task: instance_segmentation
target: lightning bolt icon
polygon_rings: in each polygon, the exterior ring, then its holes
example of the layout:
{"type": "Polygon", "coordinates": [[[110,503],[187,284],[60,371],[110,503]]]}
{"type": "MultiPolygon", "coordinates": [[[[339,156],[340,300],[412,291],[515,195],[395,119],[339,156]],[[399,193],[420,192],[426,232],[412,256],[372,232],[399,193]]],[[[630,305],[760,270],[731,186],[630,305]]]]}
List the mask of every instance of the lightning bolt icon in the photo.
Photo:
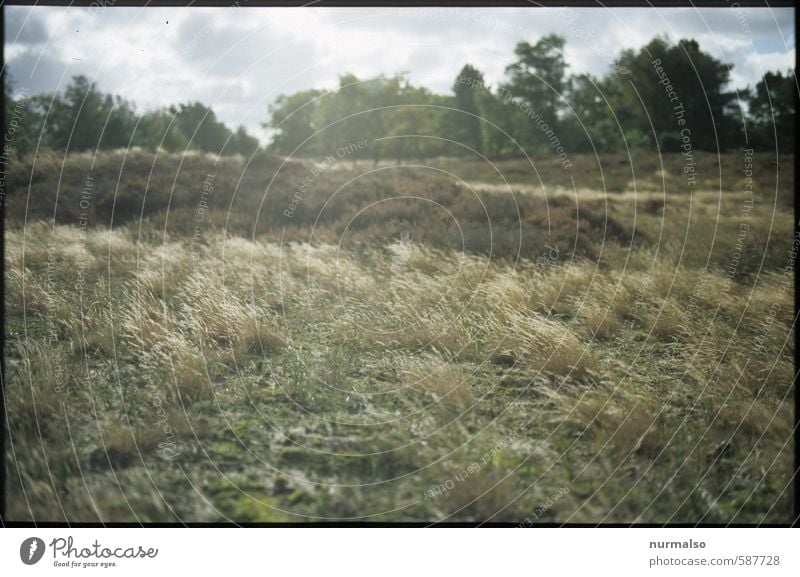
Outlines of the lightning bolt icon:
{"type": "Polygon", "coordinates": [[[31,560],[34,554],[38,548],[38,542],[35,540],[33,540],[30,545],[29,554],[29,560],[31,560]]]}

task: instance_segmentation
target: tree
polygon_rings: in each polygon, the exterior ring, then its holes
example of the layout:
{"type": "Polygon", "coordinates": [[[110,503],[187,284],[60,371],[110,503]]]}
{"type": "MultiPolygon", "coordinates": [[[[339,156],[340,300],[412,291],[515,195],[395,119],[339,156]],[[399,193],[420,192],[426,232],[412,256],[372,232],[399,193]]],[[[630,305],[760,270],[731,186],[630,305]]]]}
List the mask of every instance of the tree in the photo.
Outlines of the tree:
{"type": "MultiPolygon", "coordinates": [[[[272,131],[272,138],[268,150],[274,153],[287,155],[293,153],[305,142],[309,141],[315,133],[317,129],[315,122],[317,114],[318,100],[326,92],[318,90],[309,90],[289,95],[281,95],[269,107],[270,120],[262,125],[272,131]]],[[[303,149],[308,153],[310,145],[303,149]]]]}
{"type": "Polygon", "coordinates": [[[98,149],[106,121],[113,106],[87,77],[81,75],[74,77],[65,90],[62,97],[54,96],[47,119],[47,124],[51,143],[59,150],[81,151],[98,149]]]}
{"type": "MultiPolygon", "coordinates": [[[[324,156],[335,156],[339,148],[351,143],[366,139],[373,141],[383,133],[384,119],[380,106],[388,104],[383,79],[362,80],[350,73],[340,76],[338,90],[324,95],[318,102],[318,124],[320,131],[316,139],[317,150],[324,156]]],[[[355,160],[357,155],[351,155],[350,159],[355,160]]]]}
{"type": "Polygon", "coordinates": [[[252,156],[259,148],[260,146],[259,140],[250,135],[243,126],[239,126],[236,131],[232,136],[228,145],[225,151],[235,154],[240,154],[246,157],[252,156]]]}
{"type": "Polygon", "coordinates": [[[567,64],[564,59],[564,38],[551,33],[532,45],[521,41],[513,51],[519,60],[505,68],[511,77],[505,88],[515,99],[524,103],[537,112],[554,129],[558,123],[558,115],[562,108],[562,99],[566,86],[566,74],[567,64]]]}
{"type": "MultiPolygon", "coordinates": [[[[482,128],[478,103],[479,98],[478,92],[486,90],[483,74],[471,65],[466,64],[461,70],[452,87],[453,96],[449,104],[454,110],[448,112],[442,116],[442,136],[482,153],[484,152],[482,128]]],[[[451,153],[463,155],[469,152],[461,146],[447,147],[451,153]]]]}
{"type": "Polygon", "coordinates": [[[10,144],[15,155],[23,156],[34,152],[39,144],[40,137],[44,138],[43,146],[47,146],[47,133],[43,131],[45,114],[49,100],[40,96],[32,96],[25,94],[16,99],[12,96],[14,83],[6,70],[5,75],[4,95],[5,117],[4,134],[7,138],[4,144],[10,144]]]}
{"type": "Polygon", "coordinates": [[[685,137],[689,138],[693,149],[712,150],[723,149],[736,142],[736,126],[731,113],[735,94],[726,90],[730,75],[730,67],[701,51],[696,41],[684,39],[672,46],[664,38],[655,38],[638,52],[625,49],[617,62],[631,71],[627,82],[620,83],[613,104],[625,131],[636,131],[641,134],[654,135],[664,152],[678,152],[685,137]]]}
{"type": "Polygon", "coordinates": [[[132,145],[132,138],[137,119],[135,111],[132,105],[127,101],[118,96],[106,95],[104,103],[104,109],[109,111],[105,123],[101,145],[102,148],[127,148],[132,145]]]}
{"type": "MultiPolygon", "coordinates": [[[[435,137],[441,108],[429,105],[441,105],[441,100],[424,88],[412,86],[404,74],[387,77],[381,76],[365,80],[346,73],[340,78],[338,91],[324,93],[317,99],[311,123],[318,131],[311,146],[305,148],[321,156],[332,156],[337,154],[341,147],[361,141],[369,143],[365,148],[352,150],[346,154],[350,160],[371,157],[376,163],[381,157],[390,156],[398,159],[407,158],[418,158],[436,154],[440,147],[435,139],[425,136],[435,137]]],[[[280,134],[281,140],[285,140],[288,134],[280,134]]],[[[272,146],[279,142],[276,138],[272,146]]]]}
{"type": "Polygon", "coordinates": [[[753,91],[748,94],[750,123],[748,130],[748,143],[755,147],[777,150],[780,154],[794,152],[794,128],[796,105],[798,90],[796,78],[793,71],[788,71],[785,76],[780,72],[767,72],[758,83],[753,91]]]}
{"type": "Polygon", "coordinates": [[[524,137],[527,132],[526,122],[531,122],[518,107],[503,100],[507,94],[500,91],[492,91],[487,89],[476,94],[477,105],[483,121],[481,125],[482,131],[481,139],[485,154],[491,157],[519,156],[524,152],[519,147],[524,145],[524,137]]]}
{"type": "Polygon", "coordinates": [[[382,79],[377,83],[373,105],[380,117],[381,132],[371,135],[378,145],[377,138],[386,137],[381,143],[382,148],[376,147],[374,153],[387,155],[398,159],[421,159],[439,154],[442,149],[441,141],[437,138],[442,115],[442,98],[438,98],[425,88],[413,86],[405,76],[399,75],[388,79],[382,79]],[[382,105],[389,107],[383,109],[377,108],[382,105]]]}
{"type": "Polygon", "coordinates": [[[134,137],[133,144],[152,151],[162,148],[171,152],[178,152],[188,148],[189,141],[187,136],[180,130],[175,121],[174,114],[162,109],[158,109],[141,116],[134,137]]]}
{"type": "Polygon", "coordinates": [[[209,108],[199,102],[185,104],[181,104],[177,107],[170,107],[169,111],[174,115],[176,124],[180,131],[189,138],[189,147],[216,154],[221,154],[232,132],[221,122],[217,120],[215,113],[209,108]]]}

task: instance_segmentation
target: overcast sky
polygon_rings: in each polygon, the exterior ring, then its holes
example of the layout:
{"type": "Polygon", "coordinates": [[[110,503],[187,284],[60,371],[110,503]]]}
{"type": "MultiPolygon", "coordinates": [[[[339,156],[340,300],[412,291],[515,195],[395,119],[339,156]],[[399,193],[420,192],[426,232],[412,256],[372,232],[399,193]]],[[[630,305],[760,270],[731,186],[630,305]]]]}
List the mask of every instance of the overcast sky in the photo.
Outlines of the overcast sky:
{"type": "Polygon", "coordinates": [[[514,44],[524,40],[533,43],[544,34],[555,33],[566,38],[565,55],[571,73],[605,74],[621,48],[638,48],[660,33],[674,40],[686,37],[696,38],[703,50],[732,65],[732,86],[754,85],[766,70],[787,70],[795,65],[794,9],[704,9],[684,8],[636,9],[490,8],[114,8],[38,7],[5,7],[5,62],[14,79],[16,93],[24,87],[33,94],[63,89],[73,75],[83,74],[93,79],[102,91],[119,94],[135,103],[139,111],[192,99],[211,105],[220,118],[232,128],[241,124],[263,140],[266,134],[260,125],[267,119],[267,106],[277,95],[305,89],[336,87],[338,75],[349,71],[361,77],[407,72],[412,82],[446,94],[462,66],[469,62],[483,72],[488,83],[502,82],[506,65],[512,62],[514,44]]]}

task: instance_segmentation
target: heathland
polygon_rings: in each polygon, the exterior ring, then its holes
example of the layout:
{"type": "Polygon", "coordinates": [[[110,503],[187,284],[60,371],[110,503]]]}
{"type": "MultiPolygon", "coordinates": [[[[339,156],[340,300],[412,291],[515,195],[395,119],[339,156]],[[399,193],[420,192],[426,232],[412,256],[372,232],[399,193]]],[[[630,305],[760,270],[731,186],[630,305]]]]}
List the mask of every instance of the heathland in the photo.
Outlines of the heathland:
{"type": "Polygon", "coordinates": [[[574,156],[568,171],[556,157],[490,163],[449,157],[396,163],[338,158],[287,161],[260,153],[253,158],[163,155],[134,151],[40,156],[9,169],[5,200],[5,313],[6,499],[8,520],[89,522],[316,521],[343,519],[377,521],[642,522],[789,522],[791,514],[794,322],[793,159],[750,153],[574,156]]]}

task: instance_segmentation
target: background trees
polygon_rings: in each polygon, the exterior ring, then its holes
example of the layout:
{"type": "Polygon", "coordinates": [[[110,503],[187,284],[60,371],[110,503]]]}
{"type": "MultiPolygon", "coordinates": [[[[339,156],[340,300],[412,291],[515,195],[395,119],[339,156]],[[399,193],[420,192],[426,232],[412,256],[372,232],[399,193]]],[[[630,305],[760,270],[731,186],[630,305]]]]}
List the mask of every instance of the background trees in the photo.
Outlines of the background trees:
{"type": "MultiPolygon", "coordinates": [[[[547,35],[532,45],[526,42],[519,43],[514,50],[518,60],[505,68],[511,79],[503,86],[516,102],[531,111],[555,132],[559,132],[561,121],[560,113],[563,109],[562,99],[567,87],[566,69],[567,65],[563,56],[564,39],[556,35],[547,35]]],[[[527,121],[517,125],[517,134],[532,152],[544,152],[547,148],[547,139],[540,128],[541,125],[527,121]]]]}
{"type": "MultiPolygon", "coordinates": [[[[557,35],[548,35],[534,43],[520,42],[514,50],[514,61],[506,67],[507,80],[495,86],[486,85],[482,71],[466,63],[455,78],[449,95],[442,95],[412,84],[406,74],[365,79],[343,73],[335,90],[307,90],[279,97],[269,106],[266,127],[271,141],[267,148],[273,154],[322,157],[335,155],[339,147],[365,140],[368,145],[347,154],[348,159],[418,159],[444,155],[468,155],[470,149],[493,157],[552,153],[560,146],[571,153],[592,152],[623,152],[636,148],[678,152],[687,127],[693,149],[714,151],[748,146],[762,150],[793,151],[797,85],[794,71],[766,73],[756,86],[737,93],[729,89],[730,67],[702,51],[696,41],[686,38],[675,43],[657,37],[639,50],[621,50],[614,69],[603,75],[588,74],[568,75],[564,54],[565,40],[557,35]],[[678,105],[684,122],[678,122],[678,105]]],[[[240,126],[233,131],[218,119],[212,109],[197,101],[139,114],[128,100],[100,92],[86,77],[76,76],[62,92],[13,100],[10,81],[5,86],[6,126],[22,104],[24,119],[15,130],[15,151],[25,155],[40,147],[76,151],[134,146],[171,151],[193,149],[220,154],[250,155],[261,148],[258,140],[240,126]]]]}
{"type": "Polygon", "coordinates": [[[15,99],[10,96],[12,84],[7,82],[5,88],[6,133],[16,108],[19,126],[14,135],[15,150],[20,154],[29,154],[38,148],[49,148],[61,151],[76,152],[137,146],[150,150],[161,148],[170,151],[193,149],[220,154],[251,154],[259,148],[259,142],[240,127],[234,132],[217,119],[213,110],[198,102],[182,104],[138,114],[132,104],[119,96],[104,94],[85,76],[75,76],[62,92],[15,99]]]}
{"type": "Polygon", "coordinates": [[[797,81],[793,72],[789,71],[785,76],[780,72],[767,72],[751,93],[745,95],[749,102],[750,120],[747,126],[747,139],[753,146],[768,150],[776,148],[784,152],[794,152],[794,143],[796,99],[798,94],[797,81]]]}
{"type": "MultiPolygon", "coordinates": [[[[486,90],[483,74],[470,64],[466,64],[461,70],[452,87],[453,95],[451,105],[452,109],[442,115],[442,137],[456,141],[480,153],[484,152],[482,120],[481,122],[480,92],[486,90]]],[[[450,146],[446,148],[450,154],[463,155],[468,153],[467,149],[460,146],[450,146]]]]}
{"type": "Polygon", "coordinates": [[[468,147],[491,156],[551,153],[559,144],[571,152],[624,152],[633,148],[679,152],[684,128],[688,128],[693,149],[716,151],[749,145],[768,148],[778,146],[782,152],[792,151],[796,86],[794,74],[767,73],[752,92],[748,89],[742,98],[728,88],[731,68],[701,50],[696,40],[684,39],[672,44],[666,38],[656,38],[638,50],[622,50],[613,70],[605,75],[584,74],[568,76],[564,53],[565,39],[549,34],[533,44],[521,41],[514,50],[516,60],[507,67],[508,80],[494,87],[486,86],[482,72],[469,64],[464,65],[452,85],[452,95],[440,96],[412,86],[404,76],[363,80],[351,75],[342,75],[338,91],[306,92],[280,98],[267,127],[275,131],[270,149],[278,154],[291,152],[286,144],[324,127],[319,138],[303,152],[322,156],[354,138],[368,138],[376,143],[371,149],[375,158],[467,154],[468,147]],[[401,136],[431,134],[465,145],[446,145],[440,140],[401,136]],[[683,123],[679,123],[677,107],[681,106],[683,123]],[[285,118],[290,114],[298,118],[291,123],[285,118]],[[742,120],[747,119],[747,141],[742,120]]]}
{"type": "Polygon", "coordinates": [[[657,145],[664,152],[680,151],[681,131],[685,128],[690,129],[693,148],[704,150],[724,149],[736,145],[736,121],[731,108],[735,94],[726,90],[730,75],[730,68],[701,51],[696,41],[683,39],[673,46],[661,38],[656,38],[638,51],[624,50],[617,62],[631,72],[619,85],[620,90],[613,93],[615,106],[625,131],[636,130],[645,136],[651,147],[657,145]],[[682,107],[685,124],[678,124],[678,107],[682,107]]]}
{"type": "Polygon", "coordinates": [[[270,119],[265,125],[272,133],[271,149],[274,153],[285,155],[295,154],[299,147],[313,136],[316,130],[313,117],[316,110],[316,105],[315,101],[323,92],[319,90],[309,90],[289,95],[281,95],[269,107],[270,119]]]}

